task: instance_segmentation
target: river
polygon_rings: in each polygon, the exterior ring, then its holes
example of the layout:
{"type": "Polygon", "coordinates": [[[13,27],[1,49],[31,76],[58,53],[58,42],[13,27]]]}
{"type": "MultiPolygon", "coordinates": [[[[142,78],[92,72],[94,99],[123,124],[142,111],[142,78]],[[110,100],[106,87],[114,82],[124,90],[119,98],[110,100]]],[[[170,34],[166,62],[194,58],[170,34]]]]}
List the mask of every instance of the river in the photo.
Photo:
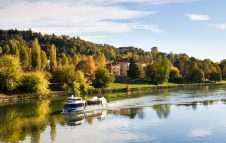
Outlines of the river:
{"type": "Polygon", "coordinates": [[[178,89],[161,89],[150,92],[143,93],[139,92],[131,94],[128,94],[127,98],[120,98],[120,100],[113,100],[109,98],[108,106],[106,110],[99,110],[82,114],[62,115],[61,110],[64,104],[65,98],[57,98],[49,100],[29,101],[5,105],[0,105],[0,142],[16,142],[49,143],[53,142],[58,143],[141,143],[148,143],[150,142],[157,143],[219,143],[226,142],[225,133],[226,135],[226,86],[206,87],[202,87],[178,89]]]}

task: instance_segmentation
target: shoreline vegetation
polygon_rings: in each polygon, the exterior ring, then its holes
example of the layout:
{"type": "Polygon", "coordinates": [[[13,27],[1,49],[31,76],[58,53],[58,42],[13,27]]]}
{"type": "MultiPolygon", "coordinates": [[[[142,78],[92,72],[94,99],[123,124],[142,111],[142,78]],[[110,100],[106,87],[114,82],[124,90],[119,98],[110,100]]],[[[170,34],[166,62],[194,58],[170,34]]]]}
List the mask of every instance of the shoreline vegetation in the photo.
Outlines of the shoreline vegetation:
{"type": "MultiPolygon", "coordinates": [[[[118,99],[128,97],[127,95],[130,94],[138,92],[149,92],[161,89],[170,89],[194,87],[209,86],[215,86],[226,85],[226,81],[220,81],[222,82],[202,83],[193,83],[183,84],[167,83],[158,85],[146,84],[135,84],[115,83],[111,83],[109,87],[107,88],[98,88],[89,90],[87,95],[83,97],[88,98],[95,95],[100,96],[105,96],[107,99],[112,97],[108,97],[108,93],[111,96],[113,95],[110,94],[115,94],[113,97],[114,98],[118,99]]],[[[39,96],[35,93],[24,93],[20,92],[8,93],[0,93],[0,104],[5,104],[19,102],[17,101],[36,100],[49,98],[58,97],[66,97],[68,92],[66,91],[50,91],[49,95],[43,96],[39,96]]]]}
{"type": "Polygon", "coordinates": [[[97,94],[101,95],[105,94],[134,92],[139,91],[150,91],[158,89],[171,88],[179,88],[195,86],[201,86],[222,85],[226,84],[226,58],[219,62],[215,62],[208,59],[201,60],[194,57],[191,57],[184,53],[177,54],[160,52],[158,47],[152,47],[149,51],[145,51],[141,48],[131,47],[117,47],[106,44],[98,44],[80,39],[79,37],[71,37],[63,35],[57,36],[54,34],[43,34],[39,32],[34,32],[30,30],[32,29],[21,31],[11,29],[9,30],[0,30],[0,102],[10,102],[14,100],[32,99],[47,98],[59,95],[65,95],[72,93],[76,96],[88,97],[97,94]]]}

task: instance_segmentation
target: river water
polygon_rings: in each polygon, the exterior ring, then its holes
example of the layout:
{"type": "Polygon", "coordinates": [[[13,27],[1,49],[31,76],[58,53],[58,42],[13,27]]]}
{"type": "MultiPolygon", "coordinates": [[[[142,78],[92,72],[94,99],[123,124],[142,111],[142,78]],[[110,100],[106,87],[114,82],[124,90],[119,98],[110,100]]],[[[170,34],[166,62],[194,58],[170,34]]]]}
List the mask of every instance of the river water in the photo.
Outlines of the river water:
{"type": "Polygon", "coordinates": [[[118,100],[110,101],[106,110],[99,110],[82,114],[62,115],[61,112],[65,98],[57,98],[49,100],[43,100],[4,105],[0,105],[0,142],[16,142],[49,143],[53,142],[60,143],[147,143],[151,142],[156,143],[221,143],[226,142],[225,134],[226,134],[226,86],[217,86],[215,87],[205,87],[178,89],[163,89],[145,93],[137,92],[139,93],[128,94],[127,98],[118,100]]]}

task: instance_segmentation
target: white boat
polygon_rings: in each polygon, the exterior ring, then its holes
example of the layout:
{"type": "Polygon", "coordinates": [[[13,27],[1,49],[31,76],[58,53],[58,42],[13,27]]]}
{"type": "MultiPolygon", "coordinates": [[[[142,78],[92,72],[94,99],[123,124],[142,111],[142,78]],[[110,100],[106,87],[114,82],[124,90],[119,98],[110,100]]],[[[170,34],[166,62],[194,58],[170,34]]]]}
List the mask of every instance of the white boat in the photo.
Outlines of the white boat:
{"type": "Polygon", "coordinates": [[[88,100],[87,101],[83,99],[80,97],[74,97],[73,95],[69,97],[68,97],[64,105],[63,109],[63,113],[81,112],[90,111],[100,109],[104,109],[106,106],[107,102],[105,98],[103,97],[100,98],[96,97],[96,96],[88,100]]]}

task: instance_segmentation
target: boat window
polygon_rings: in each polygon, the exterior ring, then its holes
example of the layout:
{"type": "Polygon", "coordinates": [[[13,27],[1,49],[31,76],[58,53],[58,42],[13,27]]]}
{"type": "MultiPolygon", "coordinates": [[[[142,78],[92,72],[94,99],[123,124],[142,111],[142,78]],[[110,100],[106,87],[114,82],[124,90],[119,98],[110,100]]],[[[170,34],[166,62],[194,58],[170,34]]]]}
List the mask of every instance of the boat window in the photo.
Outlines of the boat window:
{"type": "Polygon", "coordinates": [[[82,103],[78,103],[80,104],[66,104],[65,103],[64,108],[74,108],[83,107],[85,105],[82,103]]]}
{"type": "Polygon", "coordinates": [[[101,101],[97,100],[99,101],[87,101],[87,104],[90,105],[100,105],[101,103],[101,101]]]}

